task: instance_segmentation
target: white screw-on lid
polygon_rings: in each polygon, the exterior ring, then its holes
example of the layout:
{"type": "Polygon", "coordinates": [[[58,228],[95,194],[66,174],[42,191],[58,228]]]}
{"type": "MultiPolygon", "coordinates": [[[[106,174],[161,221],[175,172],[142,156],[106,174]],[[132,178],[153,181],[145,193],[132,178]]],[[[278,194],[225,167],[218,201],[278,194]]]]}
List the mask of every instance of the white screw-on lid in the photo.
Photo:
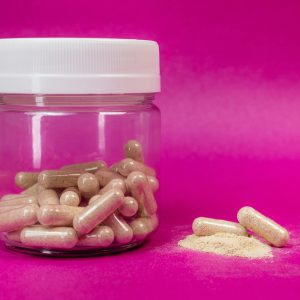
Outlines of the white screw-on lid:
{"type": "Polygon", "coordinates": [[[0,93],[48,94],[113,94],[136,93],[151,93],[160,91],[159,52],[158,44],[154,41],[123,39],[72,38],[22,38],[20,39],[0,39],[0,93]]]}

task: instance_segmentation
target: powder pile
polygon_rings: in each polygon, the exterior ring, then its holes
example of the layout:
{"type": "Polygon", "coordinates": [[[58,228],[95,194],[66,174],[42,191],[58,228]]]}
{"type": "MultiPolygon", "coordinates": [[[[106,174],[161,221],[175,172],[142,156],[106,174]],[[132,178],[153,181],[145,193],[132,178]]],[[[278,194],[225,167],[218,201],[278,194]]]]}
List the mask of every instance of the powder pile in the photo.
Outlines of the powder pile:
{"type": "Polygon", "coordinates": [[[178,244],[179,246],[193,250],[198,251],[213,253],[221,255],[232,256],[244,257],[249,258],[259,258],[272,257],[272,250],[270,246],[261,242],[253,237],[239,236],[234,234],[226,233],[217,233],[210,236],[204,236],[188,235],[184,240],[180,240],[178,244]]]}

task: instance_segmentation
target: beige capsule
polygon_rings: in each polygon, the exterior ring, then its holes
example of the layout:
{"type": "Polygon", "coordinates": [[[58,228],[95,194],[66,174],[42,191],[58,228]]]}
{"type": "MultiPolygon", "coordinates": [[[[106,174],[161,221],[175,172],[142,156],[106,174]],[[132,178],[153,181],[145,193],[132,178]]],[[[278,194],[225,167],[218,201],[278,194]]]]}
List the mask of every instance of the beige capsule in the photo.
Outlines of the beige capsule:
{"type": "Polygon", "coordinates": [[[144,157],[142,145],[137,141],[135,140],[130,140],[125,144],[124,149],[124,153],[126,158],[130,158],[134,160],[139,162],[144,163],[144,157]]]}
{"type": "Polygon", "coordinates": [[[131,194],[138,202],[141,210],[145,210],[147,214],[148,215],[152,215],[156,213],[157,209],[157,204],[152,191],[151,187],[149,183],[146,175],[141,172],[132,172],[127,178],[127,183],[130,190],[131,194]]]}
{"type": "Polygon", "coordinates": [[[147,175],[156,177],[156,173],[154,169],[142,163],[129,158],[125,158],[127,159],[123,159],[119,164],[119,168],[118,170],[120,174],[124,176],[128,176],[131,172],[137,171],[142,172],[147,175]]]}
{"type": "Polygon", "coordinates": [[[37,183],[39,173],[37,172],[20,172],[16,174],[15,178],[15,182],[17,186],[23,189],[26,189],[32,186],[37,183]]]}
{"type": "Polygon", "coordinates": [[[17,208],[23,207],[28,204],[21,204],[19,205],[12,205],[4,206],[0,207],[0,214],[3,213],[4,213],[17,208]]]}
{"type": "Polygon", "coordinates": [[[47,226],[72,226],[73,222],[74,216],[83,210],[83,207],[78,207],[63,205],[43,205],[45,206],[41,206],[37,214],[38,220],[40,224],[47,226]]]}
{"type": "Polygon", "coordinates": [[[78,188],[81,193],[85,198],[89,198],[97,194],[99,190],[99,182],[97,178],[94,174],[89,173],[85,173],[81,175],[80,175],[77,182],[78,188]]]}
{"type": "Polygon", "coordinates": [[[130,225],[133,231],[134,239],[138,241],[140,240],[144,240],[153,230],[153,227],[150,219],[142,217],[143,218],[138,218],[134,220],[130,223],[130,225]]]}
{"type": "Polygon", "coordinates": [[[29,188],[21,192],[22,195],[37,195],[42,191],[45,189],[41,184],[37,183],[35,184],[29,188]]]}
{"type": "Polygon", "coordinates": [[[10,200],[24,197],[24,195],[20,194],[7,194],[3,196],[2,195],[1,201],[6,201],[10,200]]]}
{"type": "Polygon", "coordinates": [[[118,189],[122,191],[125,194],[127,191],[126,183],[124,179],[116,178],[118,179],[113,179],[105,186],[99,191],[99,195],[103,194],[109,190],[114,189],[118,189]]]}
{"type": "Polygon", "coordinates": [[[30,204],[32,205],[28,205],[8,211],[0,214],[0,232],[4,232],[15,231],[27,226],[35,224],[37,221],[37,216],[38,206],[35,204],[30,204]]]}
{"type": "Polygon", "coordinates": [[[0,202],[0,208],[4,207],[5,206],[13,206],[20,205],[33,204],[37,204],[38,202],[37,196],[31,195],[22,195],[22,196],[14,198],[9,200],[3,201],[0,202]]]}
{"type": "Polygon", "coordinates": [[[95,247],[107,247],[111,245],[113,243],[114,239],[114,233],[112,229],[108,226],[104,226],[100,225],[101,226],[97,226],[94,230],[87,234],[80,237],[77,244],[78,246],[95,247]]]}
{"type": "Polygon", "coordinates": [[[86,234],[90,232],[98,225],[104,221],[104,220],[121,206],[124,200],[124,195],[120,190],[114,189],[116,190],[111,190],[102,195],[96,195],[92,202],[79,213],[80,214],[75,215],[73,222],[73,226],[79,234],[86,234]]]}
{"type": "Polygon", "coordinates": [[[157,178],[152,176],[147,176],[148,181],[151,187],[153,192],[156,192],[159,188],[159,182],[157,178]]]}
{"type": "Polygon", "coordinates": [[[119,174],[116,173],[109,170],[100,170],[95,173],[95,177],[96,176],[101,187],[103,187],[107,185],[111,180],[116,179],[124,179],[124,177],[119,174]]]}
{"type": "Polygon", "coordinates": [[[63,205],[75,206],[79,206],[81,200],[81,196],[80,192],[77,188],[73,187],[71,187],[64,190],[60,197],[60,204],[63,205]]]}
{"type": "Polygon", "coordinates": [[[79,163],[75,164],[66,165],[61,168],[63,170],[80,170],[84,172],[93,173],[97,172],[99,170],[108,168],[107,164],[103,161],[99,160],[100,161],[95,161],[79,163]]]}
{"type": "Polygon", "coordinates": [[[52,189],[46,189],[44,190],[38,194],[38,202],[40,206],[46,205],[50,205],[50,204],[54,205],[58,205],[59,203],[59,197],[56,191],[52,189]]]}
{"type": "Polygon", "coordinates": [[[265,216],[253,208],[251,207],[244,207],[239,210],[237,217],[240,224],[262,237],[273,245],[277,247],[282,247],[287,244],[289,239],[289,235],[288,231],[273,220],[265,216]]]}
{"type": "Polygon", "coordinates": [[[121,215],[125,217],[131,217],[135,215],[138,211],[138,203],[133,197],[127,196],[128,197],[124,197],[124,201],[122,205],[120,206],[118,210],[121,215]]]}
{"type": "Polygon", "coordinates": [[[237,223],[228,221],[209,218],[201,217],[194,219],[192,226],[193,231],[195,235],[200,236],[208,236],[213,235],[217,233],[229,233],[238,235],[243,236],[248,236],[247,231],[244,227],[237,223]]]}
{"type": "Polygon", "coordinates": [[[42,248],[47,249],[70,249],[74,247],[78,242],[78,238],[76,233],[74,229],[70,227],[59,227],[49,228],[41,226],[30,226],[32,227],[27,227],[22,230],[20,238],[22,243],[27,246],[42,248]]]}
{"type": "Polygon", "coordinates": [[[79,170],[48,170],[41,172],[38,177],[38,182],[44,187],[48,189],[61,188],[66,188],[76,186],[79,177],[83,172],[79,170]]]}
{"type": "Polygon", "coordinates": [[[104,223],[106,225],[110,227],[111,227],[114,232],[115,237],[115,241],[119,244],[125,244],[129,243],[132,239],[133,237],[133,233],[132,229],[126,221],[119,215],[115,213],[114,213],[106,219],[104,223]]]}
{"type": "Polygon", "coordinates": [[[119,173],[119,162],[118,162],[114,163],[114,164],[110,166],[109,170],[116,173],[119,173]]]}
{"type": "Polygon", "coordinates": [[[17,231],[6,232],[4,235],[5,239],[10,240],[8,241],[19,242],[21,241],[20,238],[21,230],[17,230],[17,231]]]}

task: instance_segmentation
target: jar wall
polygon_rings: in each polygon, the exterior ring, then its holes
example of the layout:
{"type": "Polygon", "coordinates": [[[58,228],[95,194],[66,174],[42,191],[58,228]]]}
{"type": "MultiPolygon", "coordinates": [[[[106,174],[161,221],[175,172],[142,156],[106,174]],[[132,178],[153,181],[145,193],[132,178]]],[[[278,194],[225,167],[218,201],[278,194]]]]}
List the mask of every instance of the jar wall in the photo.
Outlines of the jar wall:
{"type": "Polygon", "coordinates": [[[123,147],[127,141],[133,139],[137,140],[142,144],[146,163],[156,169],[158,169],[160,140],[160,113],[157,107],[152,103],[153,95],[95,96],[57,96],[3,95],[0,99],[0,137],[0,195],[18,192],[19,190],[15,185],[14,180],[15,174],[20,171],[36,171],[61,168],[62,165],[97,160],[104,160],[110,165],[124,158],[123,147]]]}

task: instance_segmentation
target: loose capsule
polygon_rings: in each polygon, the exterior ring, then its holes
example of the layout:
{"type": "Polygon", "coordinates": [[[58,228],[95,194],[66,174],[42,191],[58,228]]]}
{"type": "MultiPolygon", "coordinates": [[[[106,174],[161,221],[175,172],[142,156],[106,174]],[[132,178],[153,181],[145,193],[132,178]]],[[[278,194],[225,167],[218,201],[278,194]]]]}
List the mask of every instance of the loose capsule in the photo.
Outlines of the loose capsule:
{"type": "Polygon", "coordinates": [[[73,222],[73,226],[79,234],[86,234],[92,231],[95,227],[101,223],[110,215],[115,211],[122,205],[124,198],[123,193],[119,190],[111,190],[102,195],[96,195],[93,201],[78,214],[74,218],[73,222]]]}
{"type": "Polygon", "coordinates": [[[80,170],[84,172],[93,173],[97,172],[99,170],[103,169],[107,169],[107,164],[103,161],[99,160],[99,161],[86,162],[82,163],[66,165],[61,168],[63,170],[80,170]]]}
{"type": "Polygon", "coordinates": [[[40,173],[38,177],[38,181],[43,187],[52,189],[55,188],[66,188],[74,186],[76,186],[79,177],[83,172],[79,170],[48,170],[40,173]]]}
{"type": "Polygon", "coordinates": [[[75,207],[64,205],[43,205],[45,206],[41,206],[37,214],[38,220],[40,224],[47,226],[72,226],[73,222],[74,216],[78,213],[84,208],[80,207],[75,207]]]}
{"type": "Polygon", "coordinates": [[[121,216],[114,213],[105,220],[105,225],[111,227],[114,232],[116,242],[120,244],[125,244],[129,243],[132,239],[133,237],[133,233],[132,229],[128,224],[121,216]]]}
{"type": "Polygon", "coordinates": [[[195,235],[200,236],[208,236],[213,235],[217,233],[229,233],[238,235],[243,236],[248,236],[247,231],[244,227],[237,223],[228,221],[209,218],[200,217],[195,219],[192,225],[192,228],[195,235]]]}
{"type": "Polygon", "coordinates": [[[31,227],[27,227],[22,230],[20,238],[22,243],[27,246],[43,248],[50,249],[69,249],[74,247],[78,241],[77,235],[74,229],[70,227],[61,227],[47,228],[40,226],[33,226],[31,227]]]}
{"type": "Polygon", "coordinates": [[[72,187],[64,190],[60,197],[60,204],[63,205],[75,206],[79,206],[81,198],[81,195],[78,189],[74,187],[72,187]]]}
{"type": "Polygon", "coordinates": [[[116,173],[108,170],[100,170],[95,173],[95,175],[97,178],[101,187],[103,187],[107,185],[111,180],[116,179],[124,179],[124,177],[119,174],[116,173]]]}
{"type": "Polygon", "coordinates": [[[14,198],[9,200],[3,201],[0,202],[0,208],[6,206],[27,205],[25,204],[37,204],[38,202],[37,197],[32,195],[22,195],[22,196],[14,198]]]}
{"type": "Polygon", "coordinates": [[[130,140],[125,144],[124,149],[125,156],[126,158],[130,158],[134,160],[139,162],[144,163],[144,159],[143,150],[141,145],[138,141],[134,140],[130,140]]]}
{"type": "Polygon", "coordinates": [[[1,213],[0,218],[0,232],[4,232],[15,231],[27,226],[35,224],[37,221],[37,214],[38,206],[34,204],[32,205],[28,205],[8,211],[4,213],[1,213]]]}
{"type": "Polygon", "coordinates": [[[237,217],[240,224],[262,237],[273,245],[277,247],[283,247],[287,243],[289,238],[289,234],[287,230],[271,219],[265,216],[251,207],[244,207],[239,210],[237,217]]]}
{"type": "Polygon", "coordinates": [[[15,178],[15,182],[17,186],[23,189],[26,189],[37,183],[39,173],[35,172],[20,172],[16,174],[15,178]]]}
{"type": "Polygon", "coordinates": [[[124,197],[124,201],[122,205],[118,208],[119,213],[125,217],[131,217],[135,215],[137,213],[138,209],[138,202],[132,197],[131,197],[127,196],[129,197],[124,197]]]}
{"type": "Polygon", "coordinates": [[[78,187],[81,193],[85,198],[89,198],[93,196],[98,193],[99,189],[99,183],[97,177],[94,175],[89,173],[85,173],[79,176],[77,183],[78,187]]]}
{"type": "Polygon", "coordinates": [[[45,189],[45,190],[40,193],[39,192],[38,198],[38,202],[40,206],[46,205],[50,205],[50,204],[54,205],[58,205],[59,203],[59,199],[58,195],[56,191],[52,189],[45,189]]]}
{"type": "Polygon", "coordinates": [[[94,230],[87,234],[80,237],[78,241],[77,245],[81,246],[94,247],[107,247],[111,245],[113,243],[114,239],[114,233],[112,229],[108,226],[97,226],[94,230]]]}
{"type": "Polygon", "coordinates": [[[124,194],[127,192],[127,188],[126,185],[125,180],[118,178],[117,179],[113,179],[105,186],[99,191],[99,195],[103,194],[109,190],[113,189],[117,189],[121,190],[124,194]]]}
{"type": "Polygon", "coordinates": [[[137,218],[130,223],[130,225],[133,231],[133,233],[135,240],[139,241],[140,240],[144,240],[152,231],[151,221],[148,220],[150,219],[144,218],[137,218]]]}
{"type": "Polygon", "coordinates": [[[152,176],[147,176],[148,181],[151,187],[153,192],[156,192],[159,188],[159,182],[157,178],[152,176]]]}
{"type": "Polygon", "coordinates": [[[120,174],[124,176],[128,176],[131,172],[138,171],[150,176],[156,176],[156,173],[154,169],[142,163],[129,158],[125,158],[127,159],[123,159],[119,164],[119,168],[118,170],[120,174]]]}
{"type": "Polygon", "coordinates": [[[146,175],[141,172],[132,172],[127,178],[127,182],[132,195],[138,202],[141,209],[145,209],[148,215],[152,215],[156,213],[157,209],[157,204],[152,191],[151,187],[149,183],[146,175]]]}

